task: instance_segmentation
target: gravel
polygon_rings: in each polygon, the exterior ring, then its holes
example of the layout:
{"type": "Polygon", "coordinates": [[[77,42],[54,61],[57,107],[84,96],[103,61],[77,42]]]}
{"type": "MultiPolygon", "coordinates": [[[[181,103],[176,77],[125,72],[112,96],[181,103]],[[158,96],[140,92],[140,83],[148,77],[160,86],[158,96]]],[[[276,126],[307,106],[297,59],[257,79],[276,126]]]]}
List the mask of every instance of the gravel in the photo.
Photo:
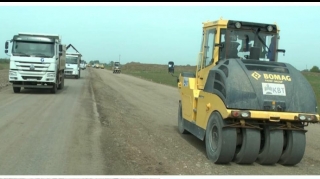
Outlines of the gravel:
{"type": "Polygon", "coordinates": [[[8,76],[9,70],[5,69],[4,70],[0,70],[0,89],[1,89],[7,86],[8,86],[12,84],[8,82],[8,76]]]}

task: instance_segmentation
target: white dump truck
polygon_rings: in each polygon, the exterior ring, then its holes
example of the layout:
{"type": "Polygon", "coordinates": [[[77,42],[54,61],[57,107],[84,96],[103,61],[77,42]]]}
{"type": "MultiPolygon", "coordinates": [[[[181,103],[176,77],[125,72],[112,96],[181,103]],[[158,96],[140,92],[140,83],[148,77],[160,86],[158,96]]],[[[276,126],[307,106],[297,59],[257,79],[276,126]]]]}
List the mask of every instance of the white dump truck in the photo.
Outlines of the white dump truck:
{"type": "Polygon", "coordinates": [[[121,73],[121,69],[120,62],[114,62],[113,66],[112,70],[113,68],[113,73],[121,73]]]}
{"type": "Polygon", "coordinates": [[[73,76],[77,79],[81,78],[80,77],[80,64],[82,55],[81,55],[75,47],[71,44],[69,44],[66,49],[68,50],[71,46],[76,52],[72,53],[68,52],[66,54],[66,65],[65,76],[73,76]]]}
{"type": "Polygon", "coordinates": [[[87,66],[87,65],[83,59],[80,64],[80,68],[83,70],[85,70],[87,66]]]}
{"type": "Polygon", "coordinates": [[[67,53],[66,56],[66,65],[65,76],[73,76],[77,79],[80,78],[80,66],[81,54],[77,53],[67,53]]]}
{"type": "Polygon", "coordinates": [[[25,89],[32,89],[39,88],[50,89],[52,93],[56,93],[58,89],[62,89],[64,86],[64,75],[66,51],[66,45],[61,43],[61,37],[56,34],[47,34],[25,33],[19,33],[13,36],[13,39],[9,40],[5,42],[5,53],[10,56],[10,61],[9,82],[12,83],[14,93],[19,93],[22,87],[25,89]],[[10,54],[9,54],[9,43],[12,43],[10,54]]]}

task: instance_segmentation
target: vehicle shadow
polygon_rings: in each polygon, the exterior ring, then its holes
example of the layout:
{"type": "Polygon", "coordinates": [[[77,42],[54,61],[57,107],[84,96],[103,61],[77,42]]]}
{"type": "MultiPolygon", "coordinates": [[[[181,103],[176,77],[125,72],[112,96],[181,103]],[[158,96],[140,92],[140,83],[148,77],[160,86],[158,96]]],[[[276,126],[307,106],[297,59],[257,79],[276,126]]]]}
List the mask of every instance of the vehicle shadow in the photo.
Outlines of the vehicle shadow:
{"type": "Polygon", "coordinates": [[[55,94],[59,94],[63,92],[63,91],[68,89],[68,86],[64,86],[64,88],[60,90],[58,89],[56,93],[54,94],[52,94],[50,91],[50,89],[43,89],[39,88],[41,89],[37,88],[29,89],[30,88],[24,89],[22,87],[20,94],[31,94],[36,95],[47,94],[45,95],[50,94],[55,95],[55,94]]]}
{"type": "Polygon", "coordinates": [[[177,126],[173,126],[174,130],[178,133],[176,134],[180,134],[182,138],[185,140],[195,148],[200,151],[203,155],[205,157],[207,157],[205,143],[206,142],[202,141],[193,135],[189,133],[187,134],[181,134],[180,133],[177,126]]]}
{"type": "Polygon", "coordinates": [[[72,79],[77,80],[82,79],[82,76],[81,76],[77,79],[73,76],[66,76],[63,78],[68,79],[72,79]]]}

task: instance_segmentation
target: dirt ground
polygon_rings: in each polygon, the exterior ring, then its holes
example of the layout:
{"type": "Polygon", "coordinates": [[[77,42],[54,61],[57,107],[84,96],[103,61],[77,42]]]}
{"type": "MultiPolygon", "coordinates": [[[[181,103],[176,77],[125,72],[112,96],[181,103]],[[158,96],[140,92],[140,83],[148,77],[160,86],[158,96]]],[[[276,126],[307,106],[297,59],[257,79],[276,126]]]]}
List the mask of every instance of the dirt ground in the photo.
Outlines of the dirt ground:
{"type": "Polygon", "coordinates": [[[180,135],[177,128],[178,104],[179,96],[177,88],[154,83],[124,74],[114,74],[108,70],[88,68],[83,71],[80,79],[67,79],[64,89],[53,95],[38,91],[25,91],[20,94],[13,94],[11,86],[7,86],[0,90],[0,139],[1,143],[0,148],[0,175],[8,175],[15,174],[24,175],[28,174],[59,175],[178,175],[306,175],[320,175],[319,167],[320,163],[320,135],[319,125],[312,125],[308,127],[306,152],[302,162],[293,167],[285,167],[280,165],[268,166],[262,166],[256,163],[249,165],[240,165],[233,163],[226,165],[217,165],[210,162],[206,156],[204,142],[191,135],[180,135]]]}
{"type": "Polygon", "coordinates": [[[280,165],[268,166],[262,166],[256,163],[252,165],[238,165],[234,163],[227,165],[216,165],[212,163],[206,158],[205,147],[205,143],[190,135],[180,135],[177,128],[178,103],[179,97],[177,88],[162,85],[146,81],[123,74],[113,74],[109,71],[96,69],[91,69],[90,80],[93,86],[94,91],[100,117],[100,121],[103,127],[101,141],[106,161],[106,173],[113,174],[150,175],[148,174],[164,175],[168,174],[173,175],[207,175],[233,174],[256,175],[264,174],[271,175],[276,174],[280,175],[285,174],[320,174],[318,167],[320,163],[320,156],[318,151],[320,146],[319,133],[319,125],[312,125],[306,128],[309,130],[307,137],[307,147],[305,156],[301,163],[294,167],[285,167],[280,165]]]}

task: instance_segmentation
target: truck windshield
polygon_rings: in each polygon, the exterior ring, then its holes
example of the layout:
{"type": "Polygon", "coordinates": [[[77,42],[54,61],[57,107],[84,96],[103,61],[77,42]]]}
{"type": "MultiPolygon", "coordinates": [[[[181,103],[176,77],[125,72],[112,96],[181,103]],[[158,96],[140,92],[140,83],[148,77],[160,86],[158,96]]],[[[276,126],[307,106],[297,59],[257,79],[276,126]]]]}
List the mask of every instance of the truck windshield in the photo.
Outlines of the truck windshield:
{"type": "Polygon", "coordinates": [[[238,30],[232,29],[223,30],[220,38],[221,42],[220,42],[223,46],[220,51],[219,59],[232,58],[250,59],[254,59],[270,61],[275,61],[275,55],[277,47],[277,34],[273,33],[265,32],[262,31],[258,32],[253,29],[249,30],[243,29],[238,30]]]}
{"type": "Polygon", "coordinates": [[[52,58],[54,55],[54,43],[37,42],[27,41],[15,41],[13,42],[12,51],[12,55],[15,56],[32,56],[43,57],[52,58]]]}
{"type": "Polygon", "coordinates": [[[117,62],[113,65],[118,66],[120,66],[120,64],[121,63],[117,62]]]}
{"type": "Polygon", "coordinates": [[[67,55],[66,59],[66,63],[71,64],[78,64],[78,58],[76,57],[68,57],[67,55]]]}

